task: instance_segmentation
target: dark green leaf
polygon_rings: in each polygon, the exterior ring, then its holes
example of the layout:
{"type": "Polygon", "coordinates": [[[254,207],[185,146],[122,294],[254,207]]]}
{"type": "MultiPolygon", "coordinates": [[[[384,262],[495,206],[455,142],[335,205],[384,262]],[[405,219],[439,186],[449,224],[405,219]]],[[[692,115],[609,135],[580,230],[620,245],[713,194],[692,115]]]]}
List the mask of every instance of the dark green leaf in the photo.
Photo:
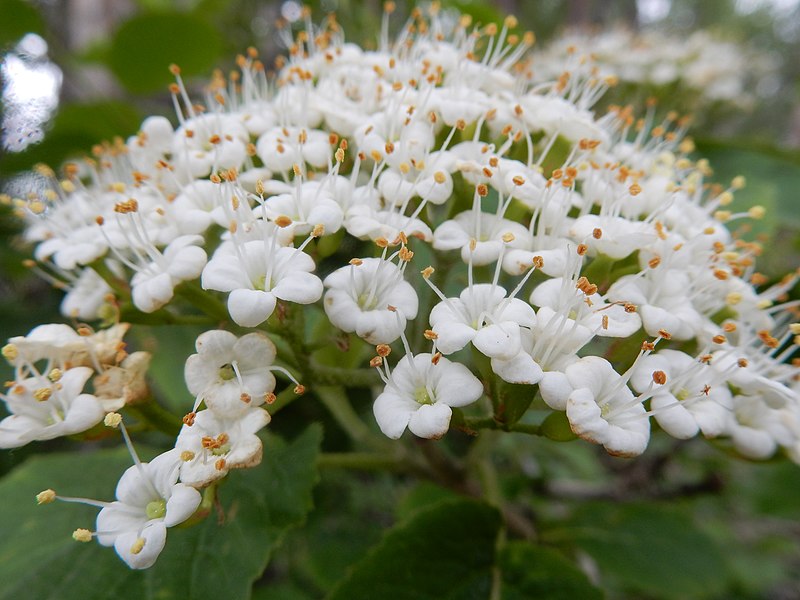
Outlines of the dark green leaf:
{"type": "Polygon", "coordinates": [[[168,68],[171,63],[179,64],[184,75],[207,74],[218,59],[223,42],[216,29],[205,21],[193,15],[176,12],[158,12],[134,17],[123,24],[114,36],[109,54],[110,68],[123,84],[132,92],[152,92],[171,83],[174,79],[168,68]]]}
{"type": "Polygon", "coordinates": [[[601,591],[591,585],[585,574],[563,556],[555,551],[521,542],[512,542],[504,549],[498,561],[502,572],[502,599],[507,600],[522,600],[532,598],[545,598],[549,600],[591,600],[603,598],[601,591]]]}
{"type": "Polygon", "coordinates": [[[691,598],[705,596],[720,592],[727,584],[724,561],[720,550],[709,537],[697,528],[690,517],[676,509],[663,505],[609,505],[596,503],[587,505],[574,521],[571,533],[578,545],[591,555],[598,565],[604,589],[608,585],[650,595],[655,598],[691,598]]]}
{"type": "Polygon", "coordinates": [[[88,507],[62,504],[36,507],[33,495],[49,486],[62,493],[109,499],[119,476],[130,464],[130,459],[122,449],[100,451],[86,455],[56,454],[31,459],[0,483],[0,496],[4,510],[0,518],[0,579],[3,583],[0,599],[39,598],[52,597],[87,600],[103,599],[214,598],[248,598],[253,583],[263,571],[273,550],[287,530],[302,522],[311,505],[311,489],[316,479],[315,463],[321,436],[319,427],[311,427],[293,443],[287,444],[275,436],[266,436],[263,462],[259,467],[230,474],[219,495],[225,519],[220,525],[213,514],[202,523],[186,529],[176,528],[170,531],[166,547],[155,566],[145,571],[132,571],[119,560],[113,550],[94,544],[83,545],[71,541],[70,534],[77,527],[92,528],[97,510],[88,507]]]}
{"type": "Polygon", "coordinates": [[[446,599],[487,598],[491,587],[491,570],[494,563],[495,542],[501,523],[500,514],[490,506],[470,500],[444,502],[419,512],[410,520],[393,528],[365,559],[355,565],[352,571],[331,593],[330,600],[372,600],[376,598],[391,598],[395,600],[439,600],[446,599]]]}
{"type": "Polygon", "coordinates": [[[430,482],[421,482],[408,491],[398,503],[396,509],[396,513],[398,520],[404,520],[409,519],[416,513],[423,509],[447,500],[453,500],[459,498],[458,493],[430,482]]]}

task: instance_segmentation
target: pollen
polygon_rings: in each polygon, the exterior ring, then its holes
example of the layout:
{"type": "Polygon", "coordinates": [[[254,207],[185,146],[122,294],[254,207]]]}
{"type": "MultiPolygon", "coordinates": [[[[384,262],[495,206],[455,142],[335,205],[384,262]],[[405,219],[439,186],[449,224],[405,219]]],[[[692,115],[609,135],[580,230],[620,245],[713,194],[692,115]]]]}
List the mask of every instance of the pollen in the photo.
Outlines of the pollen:
{"type": "Polygon", "coordinates": [[[180,457],[181,461],[185,462],[189,462],[193,460],[196,456],[194,452],[187,450],[181,452],[180,457]]]}
{"type": "Polygon", "coordinates": [[[1,351],[2,355],[6,360],[10,361],[14,361],[18,356],[18,349],[16,345],[12,344],[6,344],[1,351]]]}
{"type": "Polygon", "coordinates": [[[379,357],[387,357],[391,352],[391,348],[389,345],[385,344],[380,344],[376,346],[376,351],[379,357]]]}
{"type": "Polygon", "coordinates": [[[272,404],[277,400],[277,396],[272,392],[267,392],[264,397],[264,400],[266,404],[272,404]]]}
{"type": "Polygon", "coordinates": [[[279,215],[274,221],[275,224],[280,227],[283,228],[287,227],[293,223],[292,219],[285,215],[279,215]]]}
{"type": "Polygon", "coordinates": [[[532,260],[532,264],[537,268],[541,269],[544,265],[544,260],[542,256],[537,255],[535,256],[534,256],[532,260]]]}
{"type": "Polygon", "coordinates": [[[132,555],[138,555],[143,549],[145,545],[146,541],[144,538],[140,537],[135,540],[133,545],[131,546],[130,551],[132,555]]]}
{"type": "Polygon", "coordinates": [[[379,356],[374,356],[369,362],[369,366],[373,368],[377,368],[383,365],[383,358],[379,356]]]}
{"type": "Polygon", "coordinates": [[[187,426],[191,426],[195,423],[196,413],[194,412],[189,412],[182,418],[182,422],[187,426]]]}
{"type": "Polygon", "coordinates": [[[484,184],[480,184],[476,187],[476,191],[478,195],[482,197],[486,197],[488,195],[489,191],[488,187],[484,184]]]}
{"type": "Polygon", "coordinates": [[[115,428],[119,427],[122,422],[122,417],[119,413],[111,412],[105,415],[104,421],[104,425],[108,427],[115,428]]]}
{"type": "Polygon", "coordinates": [[[712,342],[716,344],[722,344],[726,341],[726,337],[723,335],[716,335],[712,338],[712,342]]]}
{"type": "Polygon", "coordinates": [[[33,393],[33,396],[37,401],[42,402],[49,400],[52,395],[53,390],[49,387],[37,388],[33,393]]]}
{"type": "Polygon", "coordinates": [[[666,340],[670,340],[672,337],[671,333],[664,329],[659,329],[658,332],[658,336],[666,340]]]}
{"type": "Polygon", "coordinates": [[[748,215],[752,218],[758,220],[763,219],[766,213],[766,209],[763,206],[757,205],[752,207],[748,211],[748,215]]]}
{"type": "Polygon", "coordinates": [[[667,376],[663,371],[657,370],[652,373],[652,378],[655,383],[659,385],[664,385],[667,380],[667,376]]]}
{"type": "Polygon", "coordinates": [[[737,292],[731,292],[726,295],[725,299],[725,303],[730,306],[734,306],[738,304],[742,301],[742,294],[737,292]]]}
{"type": "Polygon", "coordinates": [[[297,384],[293,389],[293,392],[297,395],[302,395],[304,394],[306,390],[305,386],[301,384],[297,384]]]}
{"type": "Polygon", "coordinates": [[[505,232],[507,233],[503,234],[501,239],[506,243],[509,243],[515,240],[515,236],[510,232],[505,232]]]}
{"type": "Polygon", "coordinates": [[[425,279],[428,279],[435,271],[435,270],[432,266],[429,266],[420,272],[425,279]]]}
{"type": "Polygon", "coordinates": [[[74,541],[85,543],[92,541],[92,533],[89,529],[79,528],[73,532],[72,537],[74,541]]]}
{"type": "Polygon", "coordinates": [[[36,500],[38,505],[53,503],[56,499],[56,492],[50,488],[36,494],[36,500]]]}
{"type": "Polygon", "coordinates": [[[661,258],[657,256],[655,256],[648,261],[648,265],[651,269],[655,269],[659,266],[661,262],[661,258]]]}

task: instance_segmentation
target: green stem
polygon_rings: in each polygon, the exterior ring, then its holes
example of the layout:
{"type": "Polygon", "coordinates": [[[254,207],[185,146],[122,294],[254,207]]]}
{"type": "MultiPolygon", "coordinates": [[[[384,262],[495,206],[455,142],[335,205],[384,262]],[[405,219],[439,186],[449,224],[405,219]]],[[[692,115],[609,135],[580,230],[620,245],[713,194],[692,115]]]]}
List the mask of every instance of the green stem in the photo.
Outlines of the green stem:
{"type": "Polygon", "coordinates": [[[531,435],[543,435],[541,431],[541,426],[539,425],[521,423],[507,424],[499,422],[493,417],[464,417],[461,423],[465,429],[477,431],[482,429],[493,430],[500,430],[517,433],[523,433],[531,435]]]}
{"type": "Polygon", "coordinates": [[[378,437],[368,428],[355,411],[350,403],[345,391],[342,387],[322,386],[314,386],[313,391],[340,426],[354,442],[365,443],[378,449],[386,449],[387,441],[378,437]]]}
{"type": "Polygon", "coordinates": [[[293,383],[276,395],[276,400],[271,404],[266,405],[267,412],[272,416],[290,404],[299,397],[294,391],[294,386],[293,383]]]}
{"type": "Polygon", "coordinates": [[[507,431],[518,433],[521,433],[538,436],[543,435],[541,431],[541,426],[532,424],[516,423],[506,428],[507,431]]]}
{"type": "Polygon", "coordinates": [[[216,320],[225,321],[229,319],[228,311],[226,305],[212,294],[202,289],[196,281],[186,281],[177,286],[175,289],[176,294],[180,296],[207,315],[216,320]]]}
{"type": "Polygon", "coordinates": [[[364,452],[356,452],[354,453],[324,453],[320,454],[317,461],[317,465],[321,468],[343,468],[370,471],[383,471],[402,472],[411,470],[413,468],[395,456],[364,452]]]}
{"type": "Polygon", "coordinates": [[[158,404],[154,399],[150,398],[148,401],[125,406],[128,410],[158,430],[173,437],[177,435],[182,426],[182,420],[158,404]]]}
{"type": "Polygon", "coordinates": [[[334,367],[321,364],[313,359],[310,363],[310,370],[315,384],[332,385],[345,385],[348,387],[371,387],[380,383],[380,378],[375,369],[351,369],[334,367]]]}

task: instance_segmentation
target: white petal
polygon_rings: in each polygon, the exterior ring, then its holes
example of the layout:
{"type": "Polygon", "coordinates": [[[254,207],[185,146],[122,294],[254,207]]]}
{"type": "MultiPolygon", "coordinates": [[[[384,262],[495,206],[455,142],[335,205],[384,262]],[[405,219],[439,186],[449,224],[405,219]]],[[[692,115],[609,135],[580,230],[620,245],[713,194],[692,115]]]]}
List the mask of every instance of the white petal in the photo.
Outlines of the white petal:
{"type": "Polygon", "coordinates": [[[377,397],[373,405],[373,412],[376,420],[382,432],[388,437],[392,439],[399,439],[403,432],[406,428],[412,415],[420,406],[411,399],[403,397],[391,392],[384,392],[377,397]]]}
{"type": "Polygon", "coordinates": [[[154,564],[164,547],[166,540],[166,528],[161,521],[154,521],[147,524],[141,532],[129,531],[118,536],[114,543],[115,550],[122,560],[128,564],[131,568],[139,570],[148,568],[154,564]],[[138,540],[141,538],[145,540],[144,544],[138,552],[134,554],[132,550],[138,547],[138,540]]]}
{"type": "Polygon", "coordinates": [[[430,439],[439,439],[447,432],[452,414],[451,408],[444,404],[438,402],[433,404],[421,405],[419,409],[411,415],[408,425],[409,430],[419,437],[430,439]]]}
{"type": "Polygon", "coordinates": [[[275,308],[276,304],[276,298],[273,293],[256,290],[243,289],[241,288],[232,291],[229,296],[227,306],[232,319],[239,325],[245,327],[255,327],[265,321],[271,315],[275,308]]]}

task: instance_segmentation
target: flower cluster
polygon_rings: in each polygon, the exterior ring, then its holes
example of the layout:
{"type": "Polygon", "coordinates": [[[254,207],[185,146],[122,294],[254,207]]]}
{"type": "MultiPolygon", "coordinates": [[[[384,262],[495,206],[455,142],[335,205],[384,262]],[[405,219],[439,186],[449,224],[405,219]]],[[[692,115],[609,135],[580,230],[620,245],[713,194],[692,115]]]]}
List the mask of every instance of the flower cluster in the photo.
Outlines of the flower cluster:
{"type": "MultiPolygon", "coordinates": [[[[67,166],[62,179],[40,197],[16,202],[41,270],[68,290],[64,314],[85,320],[123,315],[175,322],[184,314],[207,313],[221,328],[201,334],[184,370],[187,388],[196,399],[172,450],[125,473],[116,500],[101,511],[96,534],[135,569],[151,565],[164,543],[165,529],[189,517],[200,501],[190,490],[206,488],[233,469],[258,464],[262,445],[255,433],[271,420],[263,405],[275,401],[275,370],[297,383],[276,361],[276,347],[264,332],[290,347],[283,359],[300,369],[313,395],[316,371],[333,378],[339,365],[323,360],[343,342],[376,348],[370,363],[384,381],[372,407],[378,427],[388,438],[399,439],[407,428],[418,437],[440,439],[454,423],[468,430],[470,415],[490,411],[493,428],[513,429],[496,390],[504,385],[526,386],[529,404],[564,414],[574,433],[618,456],[637,456],[649,445],[652,419],[668,434],[683,440],[698,435],[726,439],[744,456],[766,459],[780,448],[800,463],[800,368],[794,359],[800,338],[795,302],[786,301],[797,274],[769,287],[754,265],[761,246],[738,238],[726,224],[763,215],[763,208],[735,214],[728,207],[744,179],[737,178],[727,187],[709,183],[709,164],[693,160],[684,120],[671,113],[659,120],[652,108],[643,119],[621,106],[596,115],[591,107],[612,83],[587,62],[548,58],[552,79],[534,79],[529,55],[533,35],[516,33],[516,19],[477,29],[468,17],[415,11],[397,40],[388,39],[389,12],[377,50],[368,51],[346,42],[335,20],[299,33],[271,77],[253,49],[239,58],[232,76],[214,75],[203,108],[193,102],[174,66],[177,128],[163,117],[149,117],[134,138],[97,148],[95,159],[67,166]],[[327,318],[313,335],[286,316],[323,313],[327,318]],[[118,519],[117,503],[136,507],[136,520],[118,519]],[[403,354],[390,369],[391,352],[403,354]]],[[[133,400],[80,394],[93,369],[103,377],[122,369],[115,328],[85,337],[54,325],[12,341],[3,353],[17,368],[17,380],[4,398],[14,416],[3,422],[1,437],[6,447],[87,429],[133,400]]]]}
{"type": "Polygon", "coordinates": [[[621,82],[638,86],[669,87],[692,93],[694,109],[699,109],[714,103],[723,103],[745,109],[752,108],[757,99],[753,92],[758,83],[774,76],[778,65],[777,57],[739,43],[719,39],[706,31],[697,31],[686,37],[679,37],[654,29],[646,29],[637,33],[623,27],[590,34],[573,31],[563,35],[537,54],[536,63],[539,77],[546,78],[559,75],[553,67],[556,60],[566,52],[591,53],[595,64],[603,75],[618,77],[621,82]]]}

